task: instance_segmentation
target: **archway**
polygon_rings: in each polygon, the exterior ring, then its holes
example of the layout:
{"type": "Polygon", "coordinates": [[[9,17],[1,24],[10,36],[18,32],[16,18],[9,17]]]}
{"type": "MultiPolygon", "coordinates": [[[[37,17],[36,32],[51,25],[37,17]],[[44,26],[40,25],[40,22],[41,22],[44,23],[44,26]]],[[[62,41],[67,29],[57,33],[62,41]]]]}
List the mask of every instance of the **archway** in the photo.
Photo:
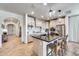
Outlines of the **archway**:
{"type": "Polygon", "coordinates": [[[11,17],[9,17],[4,20],[5,29],[7,29],[8,33],[8,35],[14,35],[19,36],[20,32],[19,34],[20,30],[20,20],[16,19],[18,18],[11,17]]]}

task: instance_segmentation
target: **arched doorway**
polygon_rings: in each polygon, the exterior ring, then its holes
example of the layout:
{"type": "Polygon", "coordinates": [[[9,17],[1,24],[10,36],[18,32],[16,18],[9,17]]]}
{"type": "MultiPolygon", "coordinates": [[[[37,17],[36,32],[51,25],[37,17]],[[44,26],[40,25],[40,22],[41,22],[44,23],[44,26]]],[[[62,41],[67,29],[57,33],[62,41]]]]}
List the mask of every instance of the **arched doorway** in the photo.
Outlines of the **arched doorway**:
{"type": "Polygon", "coordinates": [[[3,42],[2,42],[4,46],[7,46],[10,45],[11,47],[17,44],[19,44],[20,42],[22,42],[22,36],[21,35],[23,34],[21,32],[23,31],[21,30],[22,29],[22,24],[20,20],[18,20],[17,18],[14,18],[14,17],[9,17],[3,20],[3,23],[2,23],[2,32],[3,32],[2,34],[3,34],[3,37],[2,40],[3,42]],[[3,30],[6,30],[6,32],[7,34],[5,35],[5,38],[4,38],[4,34],[3,34],[4,32],[3,30]],[[6,42],[4,42],[6,40],[6,42]],[[6,43],[6,44],[5,44],[6,43]],[[12,46],[11,45],[12,45],[12,46]]]}
{"type": "Polygon", "coordinates": [[[20,20],[16,19],[18,18],[11,17],[9,17],[5,19],[4,22],[5,28],[7,29],[8,35],[14,35],[19,37],[20,25],[20,20]]]}
{"type": "Polygon", "coordinates": [[[8,24],[7,27],[8,35],[15,35],[16,33],[14,24],[8,24]]]}

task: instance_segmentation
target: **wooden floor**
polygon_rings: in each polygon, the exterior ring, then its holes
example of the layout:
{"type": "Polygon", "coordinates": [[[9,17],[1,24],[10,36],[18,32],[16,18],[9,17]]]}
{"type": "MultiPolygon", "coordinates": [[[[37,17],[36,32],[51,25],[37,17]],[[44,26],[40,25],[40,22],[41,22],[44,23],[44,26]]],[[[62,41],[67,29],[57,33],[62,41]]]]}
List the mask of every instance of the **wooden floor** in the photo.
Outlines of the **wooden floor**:
{"type": "Polygon", "coordinates": [[[68,48],[66,54],[66,56],[79,56],[79,43],[69,42],[68,44],[68,48]]]}
{"type": "Polygon", "coordinates": [[[32,51],[33,43],[26,44],[22,43],[21,44],[20,38],[19,38],[15,36],[9,36],[8,38],[8,42],[4,43],[3,42],[3,46],[4,47],[0,48],[0,55],[3,56],[28,56],[32,55],[32,51]]]}
{"type": "MultiPolygon", "coordinates": [[[[34,55],[33,52],[33,42],[28,42],[30,43],[26,44],[21,43],[20,38],[15,36],[9,36],[8,38],[8,42],[4,43],[3,42],[3,46],[4,47],[0,48],[0,56],[30,56],[34,55]]],[[[65,56],[79,56],[79,44],[77,43],[69,42],[68,44],[68,48],[65,56]]],[[[30,40],[32,40],[31,37],[30,40]]]]}

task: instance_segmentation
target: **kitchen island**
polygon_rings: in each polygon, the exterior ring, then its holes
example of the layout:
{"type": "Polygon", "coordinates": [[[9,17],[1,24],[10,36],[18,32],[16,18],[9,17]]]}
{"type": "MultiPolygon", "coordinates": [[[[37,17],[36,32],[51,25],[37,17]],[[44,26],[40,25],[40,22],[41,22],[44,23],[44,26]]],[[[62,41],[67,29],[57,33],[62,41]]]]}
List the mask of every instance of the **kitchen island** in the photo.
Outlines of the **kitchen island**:
{"type": "Polygon", "coordinates": [[[54,42],[55,41],[59,39],[61,39],[61,37],[59,36],[53,35],[55,36],[51,36],[47,37],[49,36],[36,35],[32,35],[34,44],[33,51],[37,56],[47,56],[47,52],[48,54],[47,49],[47,45],[54,42]]]}

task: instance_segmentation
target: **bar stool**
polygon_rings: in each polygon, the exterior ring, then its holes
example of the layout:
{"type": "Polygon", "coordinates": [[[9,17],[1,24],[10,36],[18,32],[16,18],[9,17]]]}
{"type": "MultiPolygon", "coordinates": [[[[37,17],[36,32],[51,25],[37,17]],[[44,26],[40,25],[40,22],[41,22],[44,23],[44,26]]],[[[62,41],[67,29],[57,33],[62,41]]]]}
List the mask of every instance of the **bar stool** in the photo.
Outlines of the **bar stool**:
{"type": "Polygon", "coordinates": [[[51,57],[53,55],[57,56],[61,56],[65,54],[67,49],[67,39],[68,35],[64,36],[66,37],[62,37],[54,41],[54,42],[47,45],[47,55],[48,57],[51,53],[51,57]],[[50,48],[50,53],[49,51],[50,48]]]}
{"type": "Polygon", "coordinates": [[[61,49],[62,43],[62,39],[56,39],[58,40],[54,41],[54,43],[51,43],[47,45],[47,52],[47,56],[51,54],[51,57],[53,55],[57,56],[61,55],[62,51],[62,47],[61,49]],[[48,50],[48,49],[50,49],[50,53],[48,50]]]}
{"type": "Polygon", "coordinates": [[[58,39],[57,42],[57,44],[56,55],[60,56],[61,54],[62,56],[62,47],[61,49],[62,45],[62,39],[58,39]]]}
{"type": "Polygon", "coordinates": [[[67,43],[67,39],[68,35],[66,35],[63,39],[62,44],[63,56],[65,54],[68,47],[67,43]]]}
{"type": "Polygon", "coordinates": [[[52,55],[56,55],[56,44],[57,44],[57,41],[54,41],[54,42],[47,45],[47,56],[49,56],[49,55],[52,56],[52,55]],[[50,52],[49,49],[50,49],[50,52]],[[51,55],[50,54],[51,54],[51,55]]]}

